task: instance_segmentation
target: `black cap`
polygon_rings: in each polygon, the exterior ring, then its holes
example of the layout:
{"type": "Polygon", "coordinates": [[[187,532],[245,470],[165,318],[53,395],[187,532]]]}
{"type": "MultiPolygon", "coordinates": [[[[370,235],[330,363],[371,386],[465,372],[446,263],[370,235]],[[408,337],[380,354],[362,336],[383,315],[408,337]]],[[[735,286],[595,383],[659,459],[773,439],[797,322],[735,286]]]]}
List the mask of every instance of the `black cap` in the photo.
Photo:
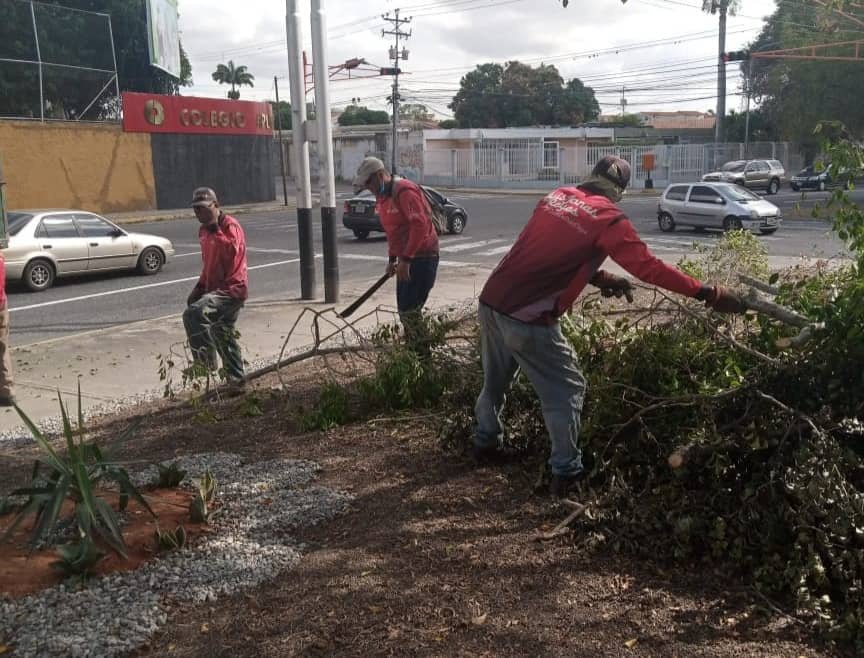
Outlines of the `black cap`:
{"type": "Polygon", "coordinates": [[[606,155],[600,160],[596,164],[592,172],[592,176],[605,178],[623,190],[629,185],[631,174],[631,168],[629,163],[624,159],[614,155],[606,155]]]}

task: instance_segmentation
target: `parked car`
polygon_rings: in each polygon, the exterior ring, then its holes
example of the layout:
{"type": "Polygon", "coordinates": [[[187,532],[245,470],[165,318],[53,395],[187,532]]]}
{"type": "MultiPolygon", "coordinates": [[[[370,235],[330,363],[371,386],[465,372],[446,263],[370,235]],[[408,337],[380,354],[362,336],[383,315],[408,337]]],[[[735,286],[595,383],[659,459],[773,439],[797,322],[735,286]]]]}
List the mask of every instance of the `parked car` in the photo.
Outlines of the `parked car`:
{"type": "Polygon", "coordinates": [[[734,184],[707,182],[705,183],[673,184],[665,190],[658,204],[658,221],[661,231],[670,232],[681,226],[689,226],[699,229],[710,228],[758,230],[761,234],[773,234],[782,223],[782,214],[778,207],[744,188],[734,184]]]}
{"type": "Polygon", "coordinates": [[[785,170],[782,164],[777,160],[742,160],[729,162],[723,165],[720,171],[712,172],[704,175],[701,181],[710,182],[725,182],[743,186],[749,189],[763,190],[772,195],[778,192],[785,177],[785,170]]]}
{"type": "MultiPolygon", "coordinates": [[[[357,239],[364,240],[369,236],[370,232],[384,232],[380,219],[377,213],[375,196],[367,190],[363,190],[359,194],[344,202],[342,222],[345,227],[352,231],[357,239]]],[[[436,190],[424,186],[424,188],[442,208],[447,217],[447,232],[451,234],[459,234],[463,232],[468,220],[467,210],[453,202],[436,190]]]]}
{"type": "Polygon", "coordinates": [[[173,244],[165,238],[152,235],[128,232],[103,217],[89,212],[74,210],[19,210],[7,212],[9,247],[3,250],[8,281],[21,280],[30,291],[43,291],[49,288],[58,277],[116,270],[137,269],[142,275],[155,275],[174,254],[173,244]]]}
{"type": "Polygon", "coordinates": [[[842,185],[847,190],[851,188],[851,184],[858,184],[864,176],[864,172],[859,171],[849,177],[847,169],[842,169],[832,177],[831,166],[827,164],[821,167],[808,166],[791,179],[790,185],[793,190],[812,189],[821,191],[842,185]]]}

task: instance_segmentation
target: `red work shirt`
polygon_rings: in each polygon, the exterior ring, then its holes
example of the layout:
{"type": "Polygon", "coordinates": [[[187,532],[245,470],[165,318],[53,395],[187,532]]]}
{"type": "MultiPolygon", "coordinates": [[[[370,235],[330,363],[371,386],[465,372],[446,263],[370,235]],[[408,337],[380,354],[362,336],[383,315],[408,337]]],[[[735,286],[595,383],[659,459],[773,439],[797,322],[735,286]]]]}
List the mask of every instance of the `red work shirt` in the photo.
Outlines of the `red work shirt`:
{"type": "Polygon", "coordinates": [[[210,232],[204,225],[198,230],[203,262],[202,272],[195,289],[202,294],[217,292],[242,301],[248,298],[248,278],[245,235],[241,225],[231,216],[223,215],[220,219],[218,231],[210,232]]]}
{"type": "Polygon", "coordinates": [[[377,210],[388,241],[388,249],[390,258],[398,257],[407,260],[420,256],[438,256],[439,247],[438,236],[432,221],[430,211],[425,197],[418,185],[406,179],[393,180],[391,194],[377,199],[377,210]]]}
{"type": "Polygon", "coordinates": [[[539,202],[532,216],[512,247],[490,276],[480,296],[480,301],[497,311],[524,322],[534,324],[554,324],[561,315],[567,311],[606,258],[610,257],[631,274],[644,281],[686,296],[695,296],[702,286],[699,281],[668,265],[653,255],[639,237],[626,215],[607,198],[584,189],[566,187],[555,190],[539,202]]]}

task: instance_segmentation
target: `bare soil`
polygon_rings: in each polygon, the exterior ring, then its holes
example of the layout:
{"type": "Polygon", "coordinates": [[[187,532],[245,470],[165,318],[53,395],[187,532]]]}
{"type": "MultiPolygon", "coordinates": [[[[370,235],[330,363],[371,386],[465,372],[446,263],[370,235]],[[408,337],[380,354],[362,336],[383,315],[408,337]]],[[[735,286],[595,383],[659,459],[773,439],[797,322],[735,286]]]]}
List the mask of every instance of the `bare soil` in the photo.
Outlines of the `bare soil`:
{"type": "MultiPolygon", "coordinates": [[[[122,448],[121,458],[169,459],[175,455],[217,450],[237,452],[250,461],[281,457],[314,460],[324,467],[316,483],[354,494],[354,511],[317,528],[301,530],[298,539],[306,544],[304,560],[295,568],[263,586],[212,604],[175,610],[166,627],[139,656],[265,657],[370,656],[545,656],[818,657],[840,655],[816,641],[811,630],[744,586],[698,565],[663,565],[581,548],[577,533],[544,543],[534,540],[537,531],[553,528],[569,511],[533,491],[534,471],[519,463],[478,468],[462,455],[442,451],[436,435],[439,418],[428,413],[364,422],[323,433],[300,433],[296,406],[313,398],[321,375],[307,362],[290,383],[290,396],[269,393],[277,380],[272,376],[256,382],[264,416],[244,417],[242,400],[228,400],[213,407],[219,422],[206,422],[195,408],[162,402],[131,410],[123,417],[103,419],[97,432],[107,437],[118,433],[133,416],[147,415],[139,433],[122,448]]],[[[0,482],[18,484],[34,455],[29,449],[0,449],[0,482]]]]}

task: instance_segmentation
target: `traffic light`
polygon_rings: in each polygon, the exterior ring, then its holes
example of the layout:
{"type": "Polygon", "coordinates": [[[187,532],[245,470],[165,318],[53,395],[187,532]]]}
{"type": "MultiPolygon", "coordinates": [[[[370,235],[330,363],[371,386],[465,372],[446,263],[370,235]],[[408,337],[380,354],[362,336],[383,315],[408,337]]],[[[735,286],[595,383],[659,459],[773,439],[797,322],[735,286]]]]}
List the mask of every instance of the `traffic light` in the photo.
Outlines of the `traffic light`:
{"type": "Polygon", "coordinates": [[[742,61],[750,59],[750,52],[746,50],[740,50],[738,51],[732,51],[723,53],[723,61],[725,62],[738,61],[742,61]]]}
{"type": "Polygon", "coordinates": [[[380,68],[378,73],[382,76],[390,76],[394,75],[401,74],[401,68],[390,67],[386,68],[380,68]]]}

